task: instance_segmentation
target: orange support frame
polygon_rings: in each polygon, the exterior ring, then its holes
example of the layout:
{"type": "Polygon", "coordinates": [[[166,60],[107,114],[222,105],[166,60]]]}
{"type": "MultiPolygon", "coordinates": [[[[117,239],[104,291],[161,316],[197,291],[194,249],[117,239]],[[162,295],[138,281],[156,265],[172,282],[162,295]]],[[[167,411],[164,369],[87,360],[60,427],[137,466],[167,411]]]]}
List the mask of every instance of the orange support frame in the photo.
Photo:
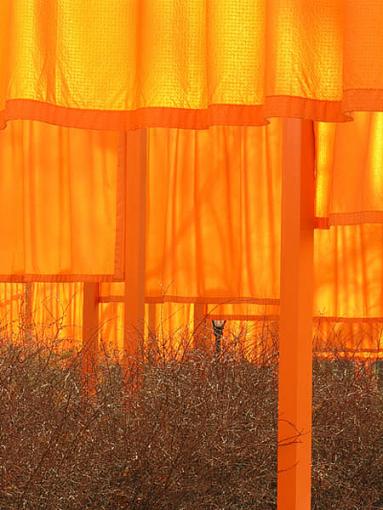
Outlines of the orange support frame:
{"type": "Polygon", "coordinates": [[[95,390],[96,383],[95,370],[98,360],[98,355],[99,347],[98,343],[99,329],[99,319],[98,315],[99,309],[99,283],[84,283],[83,290],[83,317],[82,336],[83,340],[82,353],[82,376],[85,389],[92,394],[95,390]]]}
{"type": "Polygon", "coordinates": [[[309,510],[311,506],[312,386],[312,333],[313,299],[313,243],[314,221],[314,138],[313,123],[306,120],[284,119],[282,187],[281,253],[281,291],[279,370],[278,474],[278,510],[309,510]]]}
{"type": "Polygon", "coordinates": [[[146,182],[147,160],[147,133],[145,129],[139,129],[135,131],[128,131],[122,134],[121,161],[124,170],[125,180],[125,270],[124,323],[124,351],[126,359],[134,360],[140,355],[142,344],[144,340],[145,324],[145,244],[146,222],[146,182]]]}
{"type": "MultiPolygon", "coordinates": [[[[120,140],[119,162],[122,172],[125,191],[125,209],[124,224],[125,236],[124,243],[125,277],[124,282],[125,294],[121,300],[124,304],[124,362],[130,364],[138,359],[145,332],[145,240],[146,218],[146,178],[147,138],[145,128],[134,131],[122,132],[120,140]]],[[[110,302],[105,297],[100,299],[98,283],[84,283],[83,310],[83,332],[82,371],[85,387],[91,391],[95,388],[94,371],[98,357],[98,333],[99,327],[98,308],[99,302],[110,302]]]]}

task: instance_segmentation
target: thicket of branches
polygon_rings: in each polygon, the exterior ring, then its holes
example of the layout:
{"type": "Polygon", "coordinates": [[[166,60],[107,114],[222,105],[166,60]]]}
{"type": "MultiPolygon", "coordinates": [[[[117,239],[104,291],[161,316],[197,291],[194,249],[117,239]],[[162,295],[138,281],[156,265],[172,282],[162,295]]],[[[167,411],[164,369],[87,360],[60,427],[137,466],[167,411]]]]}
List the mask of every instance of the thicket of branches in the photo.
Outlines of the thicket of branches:
{"type": "MultiPolygon", "coordinates": [[[[110,361],[98,369],[97,394],[87,396],[82,390],[78,360],[65,360],[53,350],[31,345],[22,347],[3,341],[0,354],[0,509],[98,509],[173,510],[200,509],[274,509],[276,498],[277,390],[277,356],[275,348],[263,353],[262,363],[251,363],[239,355],[224,352],[220,358],[192,351],[181,359],[161,357],[143,362],[140,389],[123,384],[119,365],[110,361]]],[[[314,434],[313,509],[365,510],[383,507],[383,390],[376,372],[355,361],[346,361],[334,355],[334,360],[314,359],[314,434]]]]}

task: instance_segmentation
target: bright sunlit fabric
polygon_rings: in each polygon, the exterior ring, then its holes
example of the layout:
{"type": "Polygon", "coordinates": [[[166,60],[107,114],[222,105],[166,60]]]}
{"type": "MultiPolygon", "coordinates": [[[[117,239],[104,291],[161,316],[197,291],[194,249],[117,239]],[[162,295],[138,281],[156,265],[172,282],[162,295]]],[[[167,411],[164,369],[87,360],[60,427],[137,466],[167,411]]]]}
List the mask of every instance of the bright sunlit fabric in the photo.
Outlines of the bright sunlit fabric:
{"type": "MultiPolygon", "coordinates": [[[[203,131],[150,129],[147,214],[146,299],[216,303],[241,303],[251,303],[259,307],[258,316],[276,314],[268,308],[262,312],[262,306],[273,307],[279,297],[281,151],[282,121],[274,120],[265,128],[218,127],[203,131]]],[[[335,125],[317,124],[316,149],[317,172],[316,179],[317,198],[316,209],[317,218],[339,226],[315,233],[315,248],[317,279],[315,314],[339,317],[383,316],[382,272],[383,248],[382,216],[383,212],[382,182],[383,152],[379,152],[382,114],[358,114],[352,124],[335,125]],[[332,134],[332,140],[324,139],[323,132],[332,134]]]]}
{"type": "Polygon", "coordinates": [[[383,223],[383,113],[359,113],[354,114],[353,122],[343,124],[323,123],[316,123],[316,213],[321,225],[347,225],[369,223],[383,223]]]}
{"type": "Polygon", "coordinates": [[[76,0],[2,0],[0,7],[0,129],[0,188],[0,282],[57,282],[33,285],[32,297],[21,283],[3,284],[0,302],[1,317],[28,329],[31,316],[36,324],[44,324],[49,314],[59,321],[62,305],[70,311],[60,339],[80,337],[82,286],[72,282],[101,281],[101,297],[115,296],[112,303],[103,302],[99,310],[103,339],[108,352],[121,348],[123,305],[118,303],[124,292],[124,261],[130,249],[125,240],[137,202],[126,187],[128,172],[135,171],[127,153],[121,156],[121,131],[147,126],[146,223],[145,284],[147,334],[162,323],[162,339],[190,321],[196,303],[209,305],[210,316],[273,322],[279,315],[280,211],[283,119],[273,117],[295,117],[321,121],[315,123],[316,177],[315,290],[314,313],[321,334],[342,323],[343,331],[369,330],[363,348],[367,352],[381,336],[379,329],[383,316],[383,117],[383,3],[379,0],[172,0],[93,0],[87,3],[76,0]]]}
{"type": "Polygon", "coordinates": [[[146,277],[147,297],[173,301],[210,302],[251,300],[261,302],[278,297],[278,271],[280,255],[280,215],[281,121],[275,120],[266,128],[217,127],[204,131],[150,129],[147,219],[147,272],[146,277]]]}
{"type": "MultiPolygon", "coordinates": [[[[255,315],[245,310],[247,304],[259,305],[258,315],[276,315],[271,309],[279,300],[281,154],[282,120],[274,118],[267,127],[216,127],[200,131],[156,128],[148,130],[148,151],[146,221],[146,299],[148,303],[173,302],[177,303],[242,304],[243,315],[255,315]]],[[[43,280],[47,281],[86,280],[102,281],[123,279],[123,206],[129,199],[129,189],[125,200],[120,178],[118,133],[68,129],[35,122],[10,122],[7,129],[0,133],[0,156],[2,176],[0,183],[0,230],[2,238],[8,241],[0,247],[0,272],[2,280],[26,281],[43,280]]],[[[379,150],[382,114],[356,114],[354,122],[340,125],[316,124],[317,193],[316,216],[334,226],[327,230],[316,232],[315,245],[318,264],[315,314],[336,317],[382,316],[382,227],[379,223],[383,209],[381,173],[383,152],[379,150]]],[[[115,283],[105,293],[109,295],[123,295],[123,284],[115,283]]],[[[130,170],[128,157],[126,172],[130,170]]]]}
{"type": "Polygon", "coordinates": [[[93,0],[89,2],[74,0],[2,0],[0,8],[0,125],[13,118],[39,119],[62,125],[103,129],[154,126],[199,128],[217,124],[262,124],[270,116],[295,116],[320,120],[343,121],[351,111],[378,111],[383,109],[383,35],[383,3],[379,0],[229,0],[157,0],[145,2],[141,0],[93,0]]]}
{"type": "Polygon", "coordinates": [[[32,121],[15,121],[0,133],[0,247],[0,280],[30,281],[95,280],[115,278],[122,275],[122,201],[119,183],[118,150],[118,132],[102,132],[63,128],[32,121]]]}

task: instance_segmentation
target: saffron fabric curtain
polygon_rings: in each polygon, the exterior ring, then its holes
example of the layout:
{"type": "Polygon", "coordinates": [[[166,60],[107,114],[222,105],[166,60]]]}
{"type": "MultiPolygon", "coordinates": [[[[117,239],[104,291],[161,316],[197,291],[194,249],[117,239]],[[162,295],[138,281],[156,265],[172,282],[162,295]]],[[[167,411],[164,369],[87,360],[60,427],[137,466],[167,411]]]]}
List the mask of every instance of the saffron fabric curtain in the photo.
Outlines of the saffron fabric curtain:
{"type": "Polygon", "coordinates": [[[102,129],[111,128],[120,129],[141,126],[185,127],[200,128],[215,124],[264,124],[272,116],[296,116],[320,120],[343,121],[354,111],[383,111],[383,38],[382,34],[383,6],[380,0],[290,0],[190,0],[183,2],[176,0],[94,0],[90,3],[76,0],[2,0],[0,8],[0,125],[13,118],[38,119],[61,125],[102,129]]]}
{"type": "Polygon", "coordinates": [[[159,299],[163,296],[169,301],[213,302],[252,299],[260,302],[278,297],[280,207],[281,121],[275,119],[269,126],[260,128],[226,127],[216,127],[203,131],[150,129],[147,224],[147,296],[159,299]]]}
{"type": "MultiPolygon", "coordinates": [[[[315,275],[315,314],[318,318],[380,321],[383,316],[383,90],[383,3],[379,0],[190,0],[94,0],[90,3],[73,0],[2,0],[0,7],[0,128],[0,216],[0,280],[19,282],[100,281],[103,295],[121,295],[124,281],[124,228],[129,228],[130,189],[124,189],[124,172],[130,172],[129,154],[121,158],[120,131],[147,126],[146,275],[146,301],[162,308],[185,305],[188,317],[193,303],[209,303],[212,314],[236,318],[275,317],[279,314],[280,206],[282,127],[283,115],[315,120],[316,192],[315,275]]],[[[121,321],[120,304],[103,304],[106,319],[116,312],[121,321]]],[[[19,286],[14,291],[4,290],[4,303],[18,301],[19,286]]],[[[61,293],[71,295],[71,283],[65,283],[61,293]]]]}
{"type": "Polygon", "coordinates": [[[122,169],[118,167],[118,133],[64,128],[33,121],[14,121],[0,133],[0,240],[0,281],[39,281],[96,280],[121,277],[123,264],[122,254],[124,199],[120,181],[122,169]]]}
{"type": "MultiPolygon", "coordinates": [[[[146,206],[146,302],[163,301],[218,304],[245,303],[274,306],[279,300],[281,141],[281,119],[274,119],[265,127],[215,127],[200,131],[176,129],[153,128],[148,130],[147,198],[146,206]]],[[[59,127],[31,121],[16,121],[0,132],[0,157],[2,177],[0,181],[0,234],[5,241],[0,248],[0,272],[2,281],[123,280],[123,215],[130,205],[129,189],[124,197],[119,164],[119,134],[59,127]]],[[[383,113],[357,113],[353,122],[344,124],[317,123],[316,128],[316,211],[319,226],[330,229],[317,230],[315,240],[316,266],[316,315],[366,317],[381,317],[383,272],[382,177],[383,154],[381,147],[383,113]]],[[[121,294],[121,284],[115,284],[106,294],[121,294]]]]}
{"type": "Polygon", "coordinates": [[[342,124],[326,123],[316,123],[316,213],[319,218],[318,224],[323,226],[321,219],[326,218],[327,225],[345,225],[369,223],[383,223],[383,113],[375,113],[359,112],[354,114],[354,121],[342,124]]]}

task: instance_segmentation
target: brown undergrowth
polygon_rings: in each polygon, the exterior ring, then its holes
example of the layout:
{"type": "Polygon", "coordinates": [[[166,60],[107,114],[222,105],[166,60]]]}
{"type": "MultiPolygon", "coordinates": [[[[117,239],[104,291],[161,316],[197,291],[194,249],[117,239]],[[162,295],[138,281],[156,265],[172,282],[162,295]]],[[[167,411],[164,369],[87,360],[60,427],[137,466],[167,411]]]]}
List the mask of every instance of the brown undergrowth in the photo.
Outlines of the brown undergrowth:
{"type": "MultiPolygon", "coordinates": [[[[229,351],[218,357],[195,351],[181,357],[151,356],[142,363],[141,387],[135,391],[123,384],[121,367],[107,358],[97,372],[98,382],[96,395],[88,396],[82,391],[78,357],[69,362],[54,350],[30,344],[21,347],[3,340],[0,356],[0,508],[5,510],[22,509],[114,509],[150,510],[223,509],[274,509],[276,500],[277,360],[276,349],[264,351],[258,363],[250,363],[242,356],[229,351]]],[[[334,354],[334,359],[314,359],[314,434],[313,509],[370,509],[383,507],[383,391],[377,372],[354,360],[347,361],[334,354]]]]}

